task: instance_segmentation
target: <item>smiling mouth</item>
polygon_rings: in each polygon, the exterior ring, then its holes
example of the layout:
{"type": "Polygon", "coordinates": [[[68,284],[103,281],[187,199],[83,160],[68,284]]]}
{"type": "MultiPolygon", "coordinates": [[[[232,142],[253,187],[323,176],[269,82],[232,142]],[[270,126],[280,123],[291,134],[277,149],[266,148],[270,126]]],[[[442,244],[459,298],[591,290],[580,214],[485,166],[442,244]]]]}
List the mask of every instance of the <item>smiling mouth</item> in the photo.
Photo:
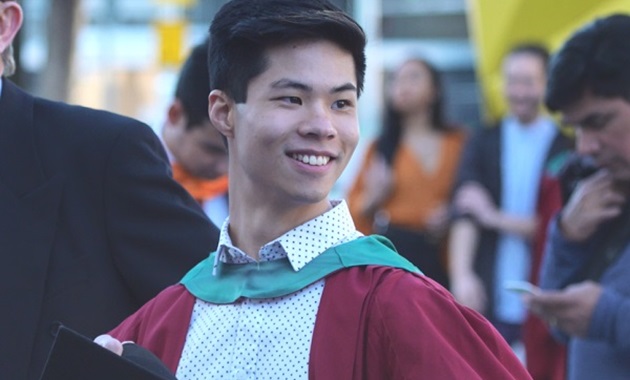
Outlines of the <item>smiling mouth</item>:
{"type": "Polygon", "coordinates": [[[306,155],[300,154],[292,154],[292,158],[298,161],[308,165],[315,166],[323,166],[327,164],[330,160],[329,156],[306,155]]]}

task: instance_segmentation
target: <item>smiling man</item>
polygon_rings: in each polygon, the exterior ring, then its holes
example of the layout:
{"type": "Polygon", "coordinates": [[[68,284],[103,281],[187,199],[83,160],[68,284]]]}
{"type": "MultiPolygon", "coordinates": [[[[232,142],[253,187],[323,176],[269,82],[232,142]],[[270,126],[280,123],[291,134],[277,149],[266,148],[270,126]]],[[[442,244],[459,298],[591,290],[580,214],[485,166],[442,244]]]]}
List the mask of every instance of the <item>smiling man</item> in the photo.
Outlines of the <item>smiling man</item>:
{"type": "Polygon", "coordinates": [[[386,239],[362,236],[355,228],[345,202],[328,200],[329,192],[347,164],[359,140],[357,108],[365,71],[365,36],[358,23],[327,1],[260,0],[233,0],[218,12],[211,27],[210,74],[213,89],[208,100],[211,121],[228,141],[230,215],[221,232],[219,249],[185,276],[181,283],[168,289],[110,333],[118,340],[105,336],[96,340],[120,353],[120,341],[131,340],[153,351],[181,379],[249,378],[264,379],[398,379],[406,378],[461,379],[521,379],[530,378],[499,334],[479,314],[455,303],[450,294],[397,254],[386,239]]]}
{"type": "Polygon", "coordinates": [[[630,193],[630,38],[630,17],[626,15],[613,15],[593,22],[579,30],[566,42],[552,62],[546,96],[546,102],[550,109],[560,111],[565,122],[575,128],[578,154],[592,159],[600,170],[580,182],[552,226],[548,251],[541,276],[541,284],[547,291],[531,297],[529,306],[545,319],[568,339],[568,379],[627,379],[630,372],[630,319],[630,208],[627,200],[630,193]]]}

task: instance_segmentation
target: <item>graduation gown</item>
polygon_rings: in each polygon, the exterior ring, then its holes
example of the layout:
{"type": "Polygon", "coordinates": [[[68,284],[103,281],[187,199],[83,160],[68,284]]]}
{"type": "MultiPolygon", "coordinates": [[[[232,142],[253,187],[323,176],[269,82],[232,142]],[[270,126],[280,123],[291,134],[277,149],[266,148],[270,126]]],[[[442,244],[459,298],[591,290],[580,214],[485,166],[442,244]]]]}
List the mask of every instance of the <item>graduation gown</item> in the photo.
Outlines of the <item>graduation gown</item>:
{"type": "MultiPolygon", "coordinates": [[[[434,281],[419,273],[384,265],[361,265],[341,268],[326,276],[326,282],[320,303],[312,339],[309,363],[309,379],[332,379],[532,379],[503,339],[481,315],[456,303],[450,293],[434,281]]],[[[196,299],[182,283],[168,288],[109,333],[121,341],[131,340],[153,352],[175,373],[183,350],[192,312],[196,299]]]]}

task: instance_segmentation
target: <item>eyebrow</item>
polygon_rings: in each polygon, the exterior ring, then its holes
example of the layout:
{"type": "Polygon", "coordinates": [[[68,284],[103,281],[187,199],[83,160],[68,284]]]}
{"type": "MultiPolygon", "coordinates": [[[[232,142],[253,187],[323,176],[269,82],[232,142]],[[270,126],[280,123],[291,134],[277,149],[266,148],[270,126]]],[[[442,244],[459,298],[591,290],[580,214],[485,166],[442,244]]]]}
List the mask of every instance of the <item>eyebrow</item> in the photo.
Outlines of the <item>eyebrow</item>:
{"type": "Polygon", "coordinates": [[[604,119],[612,117],[614,114],[596,111],[587,115],[580,120],[577,120],[573,122],[569,121],[571,120],[564,119],[561,121],[565,124],[584,127],[585,126],[587,127],[592,125],[596,122],[604,119]]]}
{"type": "MultiPolygon", "coordinates": [[[[277,89],[288,89],[286,88],[294,89],[306,92],[313,92],[314,88],[311,86],[304,83],[289,79],[284,78],[274,82],[271,85],[272,88],[277,89]]],[[[355,85],[349,82],[342,85],[334,87],[330,90],[330,94],[337,93],[347,91],[358,91],[355,85]]]]}

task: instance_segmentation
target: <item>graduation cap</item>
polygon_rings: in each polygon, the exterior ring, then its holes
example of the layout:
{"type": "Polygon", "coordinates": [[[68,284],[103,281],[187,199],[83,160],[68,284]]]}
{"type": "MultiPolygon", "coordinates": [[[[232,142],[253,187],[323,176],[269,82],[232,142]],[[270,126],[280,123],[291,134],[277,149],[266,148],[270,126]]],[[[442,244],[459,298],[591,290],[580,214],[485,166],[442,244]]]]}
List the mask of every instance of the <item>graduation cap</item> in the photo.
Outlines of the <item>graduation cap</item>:
{"type": "Polygon", "coordinates": [[[58,331],[40,380],[120,380],[124,379],[143,380],[176,380],[175,376],[168,369],[158,358],[149,351],[135,344],[125,344],[122,356],[116,354],[95,343],[90,339],[62,325],[58,331]]]}

